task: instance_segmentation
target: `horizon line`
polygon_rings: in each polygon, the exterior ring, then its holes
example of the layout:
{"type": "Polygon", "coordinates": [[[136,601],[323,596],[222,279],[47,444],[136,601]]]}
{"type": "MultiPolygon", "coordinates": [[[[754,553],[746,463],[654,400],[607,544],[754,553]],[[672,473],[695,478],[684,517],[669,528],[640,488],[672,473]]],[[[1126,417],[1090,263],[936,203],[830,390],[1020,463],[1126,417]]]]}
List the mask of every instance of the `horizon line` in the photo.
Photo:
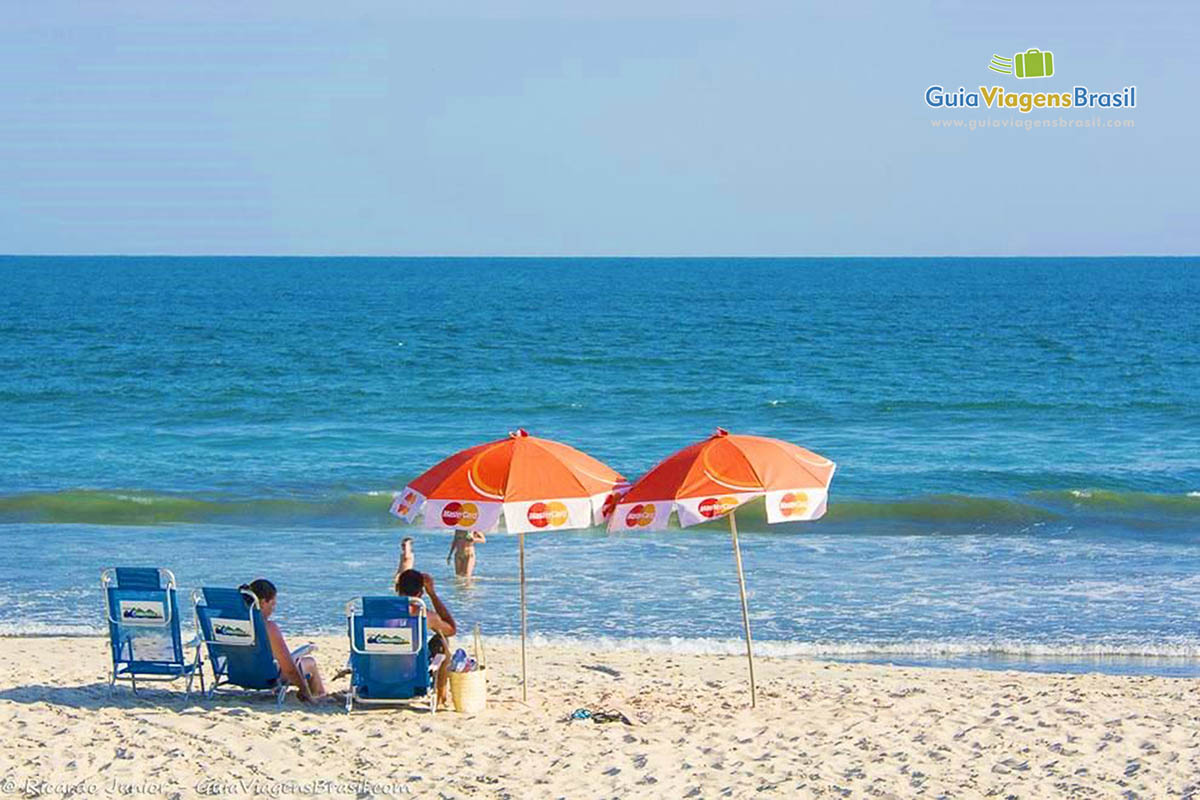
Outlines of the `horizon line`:
{"type": "Polygon", "coordinates": [[[174,259],[207,258],[280,259],[286,258],[305,259],[338,258],[357,259],[523,259],[587,260],[594,259],[682,260],[705,260],[728,259],[757,260],[874,259],[1091,259],[1124,258],[1186,259],[1200,258],[1200,254],[1162,253],[1138,253],[1057,255],[1051,254],[986,254],[978,255],[940,254],[824,254],[790,255],[711,254],[701,255],[677,254],[666,255],[616,254],[454,254],[370,254],[348,253],[70,253],[0,253],[0,258],[165,258],[174,259]]]}

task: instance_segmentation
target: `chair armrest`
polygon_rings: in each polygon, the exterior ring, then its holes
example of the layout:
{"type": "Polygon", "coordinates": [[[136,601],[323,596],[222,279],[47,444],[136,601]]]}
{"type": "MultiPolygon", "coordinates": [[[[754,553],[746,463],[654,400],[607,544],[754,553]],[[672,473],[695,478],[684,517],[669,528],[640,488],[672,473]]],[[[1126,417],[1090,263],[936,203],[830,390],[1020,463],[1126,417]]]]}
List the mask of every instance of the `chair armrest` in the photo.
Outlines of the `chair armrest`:
{"type": "Polygon", "coordinates": [[[291,651],[290,655],[293,661],[297,659],[310,654],[316,650],[317,648],[316,644],[311,642],[300,646],[291,651]]]}

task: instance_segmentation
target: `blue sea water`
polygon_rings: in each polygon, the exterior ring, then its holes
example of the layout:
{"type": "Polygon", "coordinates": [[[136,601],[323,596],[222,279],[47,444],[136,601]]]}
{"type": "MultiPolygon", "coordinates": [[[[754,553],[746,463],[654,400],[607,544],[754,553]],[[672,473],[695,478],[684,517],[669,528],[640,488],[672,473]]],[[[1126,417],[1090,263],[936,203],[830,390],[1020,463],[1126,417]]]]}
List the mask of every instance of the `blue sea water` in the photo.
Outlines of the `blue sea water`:
{"type": "MultiPolygon", "coordinates": [[[[448,540],[406,528],[385,513],[391,490],[450,452],[520,427],[580,447],[633,478],[664,456],[720,427],[792,440],[839,462],[827,518],[799,526],[767,526],[753,510],[740,519],[754,630],[762,652],[931,663],[1200,674],[1200,260],[1190,259],[672,259],[0,258],[0,542],[0,633],[100,631],[99,568],[117,563],[173,567],[184,588],[270,576],[281,588],[280,618],[288,631],[340,631],[342,603],[354,594],[386,591],[401,535],[417,537],[418,566],[434,572],[461,621],[504,636],[518,631],[515,540],[498,533],[480,548],[479,580],[456,584],[443,560],[448,540]]],[[[717,527],[652,534],[568,533],[528,537],[530,627],[541,638],[737,652],[742,629],[727,531],[717,527]]]]}

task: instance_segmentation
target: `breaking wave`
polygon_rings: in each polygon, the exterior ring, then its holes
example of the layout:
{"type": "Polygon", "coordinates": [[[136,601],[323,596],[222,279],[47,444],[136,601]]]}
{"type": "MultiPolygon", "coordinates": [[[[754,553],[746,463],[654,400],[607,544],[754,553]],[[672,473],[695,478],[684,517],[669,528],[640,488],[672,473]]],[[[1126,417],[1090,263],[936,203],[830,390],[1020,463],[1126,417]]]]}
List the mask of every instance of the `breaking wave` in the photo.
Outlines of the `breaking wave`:
{"type": "MultiPolygon", "coordinates": [[[[208,524],[386,527],[397,524],[386,512],[392,495],[387,491],[346,493],[314,497],[249,497],[196,496],[141,490],[72,489],[54,492],[31,492],[0,496],[0,523],[43,523],[119,525],[208,524]]],[[[822,523],[900,522],[946,526],[1025,525],[1099,518],[1200,522],[1200,493],[1163,494],[1092,489],[1035,491],[1010,498],[951,494],[942,494],[892,499],[834,498],[822,523]]],[[[739,509],[739,520],[749,526],[766,521],[761,501],[739,509]]]]}

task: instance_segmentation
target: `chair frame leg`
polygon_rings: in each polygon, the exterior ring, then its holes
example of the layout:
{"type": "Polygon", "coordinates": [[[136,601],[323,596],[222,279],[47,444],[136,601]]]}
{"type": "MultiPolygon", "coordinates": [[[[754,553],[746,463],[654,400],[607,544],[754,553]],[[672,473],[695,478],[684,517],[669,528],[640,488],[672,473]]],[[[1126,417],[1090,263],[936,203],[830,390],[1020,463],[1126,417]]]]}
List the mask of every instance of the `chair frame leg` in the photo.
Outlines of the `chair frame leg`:
{"type": "Polygon", "coordinates": [[[191,670],[188,675],[185,690],[185,698],[190,695],[194,679],[199,675],[200,685],[200,695],[204,695],[203,659],[201,649],[198,644],[196,647],[191,670]]]}

